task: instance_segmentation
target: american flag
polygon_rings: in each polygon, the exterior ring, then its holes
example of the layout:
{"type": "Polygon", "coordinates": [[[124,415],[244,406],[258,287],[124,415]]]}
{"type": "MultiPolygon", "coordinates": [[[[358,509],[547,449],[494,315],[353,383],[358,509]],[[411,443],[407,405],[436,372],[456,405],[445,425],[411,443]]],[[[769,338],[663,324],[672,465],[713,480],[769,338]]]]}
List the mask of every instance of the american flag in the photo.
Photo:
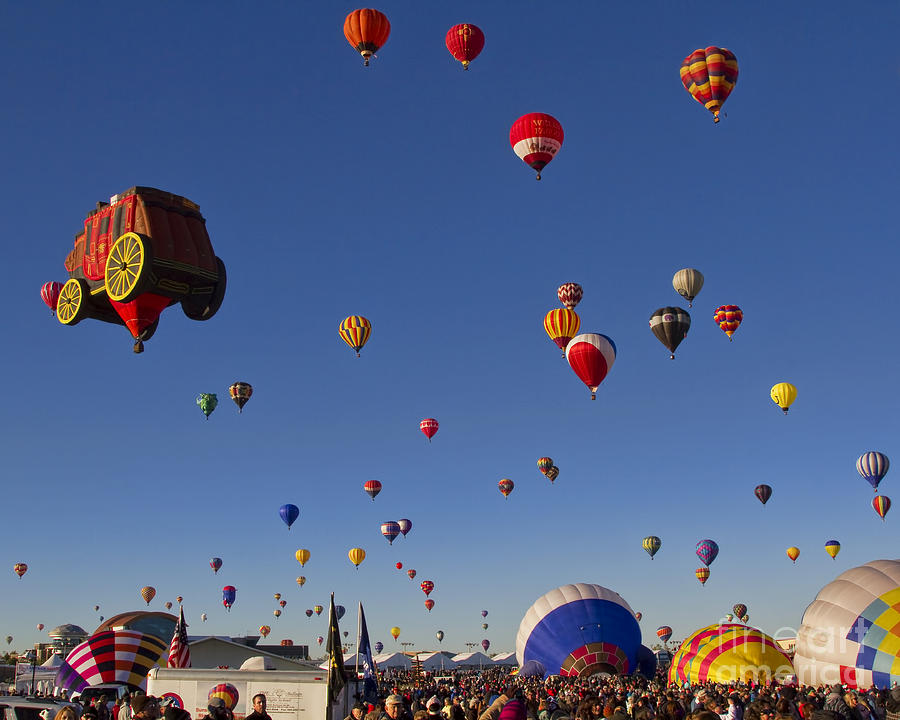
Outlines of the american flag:
{"type": "Polygon", "coordinates": [[[190,652],[187,633],[186,631],[187,625],[184,618],[183,607],[180,610],[180,615],[175,627],[173,637],[170,644],[169,653],[168,666],[172,668],[191,668],[191,663],[190,652]]]}

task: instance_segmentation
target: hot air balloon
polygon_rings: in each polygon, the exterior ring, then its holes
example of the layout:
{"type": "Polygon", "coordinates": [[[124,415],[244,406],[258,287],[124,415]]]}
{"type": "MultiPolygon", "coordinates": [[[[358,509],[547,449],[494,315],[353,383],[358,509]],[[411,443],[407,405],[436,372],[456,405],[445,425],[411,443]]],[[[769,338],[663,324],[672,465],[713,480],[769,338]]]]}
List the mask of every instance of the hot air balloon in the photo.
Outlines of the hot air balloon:
{"type": "Polygon", "coordinates": [[[229,710],[234,710],[237,704],[239,697],[239,691],[235,686],[229,683],[221,683],[214,686],[208,693],[208,701],[214,698],[219,698],[225,703],[225,707],[229,710]]]}
{"type": "Polygon", "coordinates": [[[229,388],[229,393],[231,398],[239,408],[239,413],[242,413],[243,408],[249,400],[253,393],[253,387],[248,383],[239,381],[232,384],[229,388]]]}
{"type": "Polygon", "coordinates": [[[306,576],[298,576],[296,579],[296,583],[297,583],[299,587],[301,587],[305,584],[306,580],[306,576]]]}
{"type": "Polygon", "coordinates": [[[514,122],[510,130],[510,143],[516,155],[524,162],[536,171],[536,179],[541,180],[541,171],[555,156],[561,147],[564,137],[563,129],[559,122],[549,114],[541,113],[530,113],[522,116],[514,122]]]}
{"type": "Polygon", "coordinates": [[[259,632],[265,639],[271,631],[271,627],[267,625],[263,625],[259,627],[259,632]]]}
{"type": "Polygon", "coordinates": [[[319,605],[315,605],[313,609],[316,615],[320,615],[323,611],[323,606],[319,605]]]}
{"type": "Polygon", "coordinates": [[[372,499],[374,501],[376,496],[381,492],[382,488],[382,482],[375,480],[369,480],[364,483],[364,490],[372,499]]]}
{"type": "Polygon", "coordinates": [[[343,636],[345,639],[349,636],[349,632],[347,631],[343,631],[343,636]]]}
{"type": "Polygon", "coordinates": [[[344,24],[344,34],[350,45],[362,55],[365,67],[369,65],[369,60],[386,42],[390,33],[390,23],[387,17],[377,10],[367,8],[355,10],[346,17],[344,24]]]}
{"type": "Polygon", "coordinates": [[[25,563],[19,562],[14,564],[14,571],[18,576],[21,579],[23,575],[27,572],[29,566],[25,563]]]}
{"type": "Polygon", "coordinates": [[[708,567],[717,557],[719,550],[717,543],[710,539],[703,539],[697,543],[696,550],[696,555],[704,565],[708,567]]]}
{"type": "Polygon", "coordinates": [[[738,63],[733,52],[727,49],[711,46],[695,50],[683,60],[680,72],[681,80],[685,88],[695,99],[713,114],[715,123],[719,122],[719,115],[721,108],[736,84],[738,76],[738,63]]]}
{"type": "Polygon", "coordinates": [[[648,536],[642,539],[642,548],[648,553],[652,559],[661,547],[661,539],[656,536],[648,536]]]}
{"type": "Polygon", "coordinates": [[[724,616],[726,620],[726,621],[730,622],[733,620],[734,616],[734,615],[729,613],[724,616]]]}
{"type": "Polygon", "coordinates": [[[305,612],[306,615],[309,619],[313,614],[313,610],[311,609],[306,609],[305,612]]]}
{"type": "Polygon", "coordinates": [[[489,614],[487,610],[483,610],[481,611],[481,615],[483,618],[485,617],[489,614]]]}
{"type": "Polygon", "coordinates": [[[8,645],[11,644],[12,640],[14,639],[13,636],[7,636],[6,639],[8,645]]]}
{"type": "Polygon", "coordinates": [[[183,599],[183,597],[181,596],[177,596],[176,599],[176,603],[177,601],[180,605],[182,603],[183,599]]]}
{"type": "Polygon", "coordinates": [[[410,569],[406,572],[408,576],[411,580],[415,578],[417,573],[415,569],[410,569]]]}
{"type": "Polygon", "coordinates": [[[322,645],[324,641],[324,637],[320,636],[318,636],[316,642],[317,640],[318,645],[322,645]]]}
{"type": "Polygon", "coordinates": [[[274,593],[274,599],[276,600],[280,600],[281,598],[281,593],[274,593]]]}
{"type": "Polygon", "coordinates": [[[310,558],[311,554],[308,549],[298,549],[295,554],[297,560],[303,567],[310,558]]]}
{"type": "Polygon", "coordinates": [[[236,588],[233,586],[228,585],[228,586],[223,587],[223,606],[229,611],[235,601],[236,597],[236,588]]]}
{"type": "Polygon", "coordinates": [[[733,614],[740,618],[747,614],[747,606],[742,603],[738,603],[733,606],[733,614]]]}
{"type": "Polygon", "coordinates": [[[691,319],[688,311],[675,307],[664,307],[656,310],[651,316],[649,322],[650,328],[656,337],[671,353],[670,358],[674,360],[676,348],[686,336],[690,327],[691,319]]]}
{"type": "Polygon", "coordinates": [[[274,611],[273,609],[273,614],[276,618],[280,617],[282,613],[280,609],[275,609],[274,611]]]}
{"type": "Polygon", "coordinates": [[[702,585],[704,586],[710,575],[710,570],[706,567],[695,569],[695,575],[702,585]]]}
{"type": "Polygon", "coordinates": [[[639,621],[641,621],[642,617],[642,613],[640,612],[636,612],[635,614],[635,618],[639,621]]]}
{"type": "Polygon", "coordinates": [[[405,537],[410,531],[412,527],[412,523],[410,519],[402,518],[397,521],[401,534],[405,537]]]}
{"type": "Polygon", "coordinates": [[[212,557],[209,562],[211,569],[213,569],[216,575],[218,571],[222,566],[222,559],[217,557],[212,557]]]}
{"type": "Polygon", "coordinates": [[[565,308],[551,310],[547,313],[544,319],[544,328],[550,338],[563,352],[564,357],[566,347],[570,340],[577,334],[580,327],[580,318],[574,311],[565,308]]]}
{"type": "Polygon", "coordinates": [[[362,348],[367,342],[371,333],[372,326],[369,320],[361,316],[349,316],[343,320],[339,326],[339,332],[340,336],[356,353],[358,358],[362,348]]]}
{"type": "Polygon", "coordinates": [[[675,273],[672,283],[675,290],[689,302],[689,307],[692,307],[692,301],[699,293],[702,288],[704,281],[704,277],[700,271],[692,268],[684,268],[675,273]]]}
{"type": "Polygon", "coordinates": [[[574,337],[566,347],[566,357],[575,374],[586,384],[591,392],[591,400],[595,399],[597,390],[613,365],[616,355],[616,346],[610,338],[601,334],[581,334],[574,337]]]}
{"type": "Polygon", "coordinates": [[[403,567],[403,563],[401,562],[397,562],[395,565],[396,569],[401,570],[403,567]]]}
{"type": "Polygon", "coordinates": [[[656,629],[656,633],[660,640],[665,644],[671,638],[673,631],[670,626],[663,625],[656,629]]]}
{"type": "Polygon", "coordinates": [[[880,452],[872,451],[868,451],[861,455],[856,462],[856,466],[859,473],[872,487],[873,491],[877,492],[878,485],[889,470],[890,463],[888,457],[880,452]]]}
{"type": "Polygon", "coordinates": [[[143,634],[137,630],[106,630],[94,633],[86,640],[71,650],[60,667],[54,684],[70,693],[79,692],[90,685],[105,684],[127,684],[137,687],[145,686],[147,675],[152,668],[157,665],[164,652],[168,650],[168,642],[151,634],[143,634]]]}
{"type": "Polygon", "coordinates": [[[389,542],[392,545],[393,540],[400,534],[400,527],[398,523],[394,521],[388,521],[381,524],[381,533],[389,542]]]}
{"type": "Polygon", "coordinates": [[[345,607],[341,605],[335,605],[335,613],[338,620],[340,620],[344,615],[346,611],[345,607]]]}
{"type": "Polygon", "coordinates": [[[884,520],[885,516],[890,509],[891,503],[889,497],[876,495],[872,502],[872,505],[878,515],[884,520]]]}
{"type": "Polygon", "coordinates": [[[481,643],[481,645],[483,648],[484,652],[487,652],[490,646],[490,641],[487,639],[483,639],[481,643]]]}
{"type": "Polygon", "coordinates": [[[799,557],[800,552],[799,548],[793,546],[786,549],[786,553],[789,558],[795,563],[797,558],[799,557]]]}
{"type": "Polygon", "coordinates": [[[299,517],[300,511],[296,505],[290,504],[283,504],[279,510],[279,515],[284,523],[286,524],[289,530],[294,522],[299,517]]]}
{"type": "Polygon", "coordinates": [[[429,598],[424,601],[425,606],[429,613],[434,606],[435,604],[435,601],[429,598]]]}
{"type": "Polygon", "coordinates": [[[439,428],[439,424],[437,420],[433,418],[426,418],[420,421],[420,429],[426,436],[429,440],[429,443],[439,428]]]}
{"type": "Polygon", "coordinates": [[[201,616],[201,621],[206,622],[207,618],[207,614],[206,613],[202,613],[201,616]]]}
{"type": "Polygon", "coordinates": [[[54,281],[45,283],[41,288],[40,295],[45,304],[50,308],[52,314],[56,315],[57,303],[64,284],[54,281]]]}
{"type": "Polygon", "coordinates": [[[755,495],[764,506],[770,498],[772,494],[772,489],[770,485],[764,484],[759,484],[754,490],[755,495]]]}
{"type": "Polygon", "coordinates": [[[280,645],[286,647],[290,647],[294,645],[293,640],[289,639],[282,639],[280,643],[280,645]]]}
{"type": "Polygon", "coordinates": [[[553,462],[551,458],[547,457],[540,457],[537,462],[538,467],[542,474],[546,474],[547,471],[553,466],[553,462]]]}
{"type": "Polygon", "coordinates": [[[488,623],[482,623],[482,628],[483,630],[487,630],[489,626],[488,623]]]}
{"type": "Polygon", "coordinates": [[[99,621],[102,622],[104,620],[104,616],[100,615],[99,617],[99,621]]]}
{"type": "Polygon", "coordinates": [[[843,572],[822,588],[803,613],[801,624],[797,633],[794,663],[798,680],[804,684],[822,685],[843,681],[848,688],[890,688],[900,681],[900,671],[894,662],[900,642],[900,629],[896,621],[896,599],[900,593],[900,560],[876,560],[843,572]]]}
{"type": "Polygon", "coordinates": [[[164,607],[168,610],[172,608],[172,602],[168,601],[164,603],[164,607]]]}
{"type": "Polygon", "coordinates": [[[214,393],[200,393],[196,399],[196,403],[200,408],[207,420],[212,412],[214,411],[218,404],[217,395],[214,393]]]}
{"type": "Polygon", "coordinates": [[[400,628],[395,626],[390,629],[390,633],[395,640],[396,641],[400,634],[401,630],[400,628]]]}
{"type": "Polygon", "coordinates": [[[573,282],[568,282],[560,285],[557,292],[559,301],[569,310],[573,310],[583,298],[583,289],[580,284],[573,282]]]}
{"type": "Polygon", "coordinates": [[[279,601],[279,605],[282,609],[286,606],[287,602],[287,601],[283,599],[279,601]]]}
{"type": "Polygon", "coordinates": [[[45,625],[42,623],[38,623],[36,626],[36,627],[38,631],[42,631],[44,629],[45,625]]]}
{"type": "Polygon", "coordinates": [[[722,305],[716,309],[714,316],[714,320],[728,337],[731,342],[734,333],[742,322],[743,316],[741,309],[735,305],[722,305]]]}
{"type": "Polygon", "coordinates": [[[840,552],[841,547],[840,543],[836,540],[828,540],[825,544],[825,551],[832,559],[836,559],[837,554],[840,552]]]}
{"type": "Polygon", "coordinates": [[[785,382],[778,382],[771,388],[770,395],[773,402],[780,407],[785,415],[787,414],[790,406],[795,400],[797,396],[797,391],[796,387],[789,383],[785,382]]]}
{"type": "Polygon", "coordinates": [[[514,483],[511,479],[505,478],[498,481],[498,487],[501,493],[507,498],[514,488],[514,483]]]}
{"type": "Polygon", "coordinates": [[[766,684],[770,681],[782,683],[795,671],[791,661],[774,639],[758,630],[735,624],[711,625],[696,631],[684,641],[672,659],[668,674],[668,682],[680,686],[687,684],[714,683],[729,684],[738,678],[745,682],[766,684]]]}
{"type": "Polygon", "coordinates": [[[379,641],[375,643],[374,648],[376,653],[381,653],[384,647],[383,643],[379,641]]]}
{"type": "Polygon", "coordinates": [[[93,609],[94,609],[95,612],[99,611],[100,607],[99,605],[95,605],[93,609]]]}
{"type": "Polygon", "coordinates": [[[523,617],[516,636],[516,654],[520,669],[530,662],[540,662],[542,675],[586,676],[600,672],[627,674],[634,670],[640,639],[640,629],[632,609],[618,593],[595,584],[580,583],[560,586],[537,599],[523,617]]]}
{"type": "Polygon", "coordinates": [[[461,62],[464,70],[468,70],[469,63],[478,56],[484,47],[485,39],[483,32],[476,26],[468,23],[463,23],[451,27],[446,34],[445,43],[448,50],[455,59],[461,62]]]}
{"type": "Polygon", "coordinates": [[[420,585],[421,590],[428,596],[433,590],[435,586],[433,582],[429,580],[423,580],[420,585]]]}
{"type": "Polygon", "coordinates": [[[358,567],[364,560],[366,556],[365,550],[357,547],[358,548],[351,548],[348,553],[349,559],[354,566],[358,569],[358,567]]]}
{"type": "Polygon", "coordinates": [[[442,642],[443,639],[445,635],[444,631],[440,630],[436,632],[436,637],[439,643],[442,642]]]}
{"type": "Polygon", "coordinates": [[[148,606],[156,594],[156,591],[154,587],[150,586],[146,586],[140,589],[140,594],[143,599],[148,606]]]}
{"type": "Polygon", "coordinates": [[[560,471],[557,466],[554,465],[549,468],[545,474],[548,479],[553,483],[558,476],[560,471]]]}

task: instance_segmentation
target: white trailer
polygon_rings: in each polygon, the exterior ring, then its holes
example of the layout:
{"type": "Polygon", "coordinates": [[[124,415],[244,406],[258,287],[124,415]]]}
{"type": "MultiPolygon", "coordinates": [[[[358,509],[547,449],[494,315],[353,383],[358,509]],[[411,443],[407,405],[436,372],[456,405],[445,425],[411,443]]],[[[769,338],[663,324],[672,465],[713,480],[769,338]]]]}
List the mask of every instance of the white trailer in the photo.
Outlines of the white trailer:
{"type": "Polygon", "coordinates": [[[331,708],[326,708],[327,671],[234,670],[230,669],[183,669],[153,668],[148,675],[147,694],[162,698],[171,696],[178,706],[188,711],[195,720],[206,717],[210,692],[217,686],[225,685],[224,694],[236,696],[232,710],[235,720],[240,720],[253,712],[252,699],[258,693],[265,694],[267,701],[267,713],[275,720],[341,720],[349,714],[349,698],[352,686],[344,688],[331,708]]]}

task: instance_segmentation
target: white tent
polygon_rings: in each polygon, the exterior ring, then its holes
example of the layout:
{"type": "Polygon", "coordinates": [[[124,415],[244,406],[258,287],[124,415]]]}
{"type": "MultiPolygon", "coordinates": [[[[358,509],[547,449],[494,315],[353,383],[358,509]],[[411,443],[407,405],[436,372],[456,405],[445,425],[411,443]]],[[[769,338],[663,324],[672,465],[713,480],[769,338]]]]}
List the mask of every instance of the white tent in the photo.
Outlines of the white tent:
{"type": "Polygon", "coordinates": [[[54,653],[43,663],[42,663],[40,667],[47,668],[57,668],[63,664],[64,660],[62,656],[58,654],[54,653]]]}
{"type": "Polygon", "coordinates": [[[450,670],[456,667],[456,664],[449,656],[439,652],[423,652],[417,654],[417,658],[421,663],[422,669],[426,671],[432,671],[450,670]]]}
{"type": "Polygon", "coordinates": [[[493,662],[491,658],[480,652],[467,652],[453,656],[452,660],[460,667],[474,667],[490,666],[493,662]]]}
{"type": "Polygon", "coordinates": [[[493,664],[513,667],[518,665],[518,662],[515,651],[511,651],[511,652],[499,654],[493,657],[493,664]]]}
{"type": "Polygon", "coordinates": [[[410,658],[402,653],[395,652],[393,653],[385,653],[377,655],[373,658],[376,664],[380,668],[404,668],[409,669],[411,666],[410,658]]]}
{"type": "MultiPolygon", "coordinates": [[[[345,654],[343,657],[343,661],[345,669],[348,673],[352,673],[356,671],[357,663],[357,655],[359,664],[360,672],[362,672],[363,664],[365,656],[358,653],[354,653],[351,655],[345,654]]],[[[321,669],[328,669],[330,665],[329,661],[327,660],[318,666],[321,669]]],[[[373,659],[379,664],[377,658],[383,656],[374,656],[373,659]]]]}

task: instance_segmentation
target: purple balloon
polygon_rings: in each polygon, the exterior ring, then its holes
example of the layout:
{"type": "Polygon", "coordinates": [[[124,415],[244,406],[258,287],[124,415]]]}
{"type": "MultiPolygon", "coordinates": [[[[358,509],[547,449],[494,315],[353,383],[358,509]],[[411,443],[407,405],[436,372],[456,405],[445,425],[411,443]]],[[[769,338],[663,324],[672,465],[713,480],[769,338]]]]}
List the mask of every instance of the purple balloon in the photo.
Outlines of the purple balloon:
{"type": "Polygon", "coordinates": [[[483,639],[485,640],[482,640],[481,644],[485,652],[487,652],[490,646],[490,641],[487,639],[483,639]]]}
{"type": "Polygon", "coordinates": [[[376,653],[381,653],[382,649],[383,650],[384,646],[382,642],[379,641],[375,643],[374,648],[376,653]]]}
{"type": "Polygon", "coordinates": [[[401,519],[396,522],[400,526],[400,531],[403,535],[405,537],[412,528],[412,522],[408,519],[401,519]]]}
{"type": "Polygon", "coordinates": [[[488,611],[487,610],[483,610],[482,609],[481,614],[483,618],[487,616],[488,615],[488,611]]]}

